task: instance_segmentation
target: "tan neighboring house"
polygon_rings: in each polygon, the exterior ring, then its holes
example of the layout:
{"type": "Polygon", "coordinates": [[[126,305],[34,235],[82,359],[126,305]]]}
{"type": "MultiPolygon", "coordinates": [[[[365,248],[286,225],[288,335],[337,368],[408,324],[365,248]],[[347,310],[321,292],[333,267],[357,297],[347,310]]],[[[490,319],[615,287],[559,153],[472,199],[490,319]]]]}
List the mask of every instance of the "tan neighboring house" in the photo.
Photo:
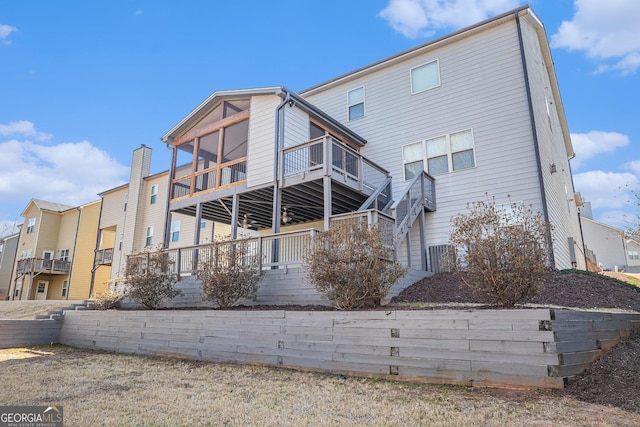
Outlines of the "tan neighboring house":
{"type": "Polygon", "coordinates": [[[0,300],[8,299],[9,295],[9,290],[16,257],[16,253],[18,245],[19,233],[17,233],[0,238],[0,300]]]}
{"type": "Polygon", "coordinates": [[[107,283],[94,285],[92,281],[98,221],[100,213],[101,201],[97,201],[76,207],[36,199],[32,199],[21,214],[25,219],[19,236],[16,259],[14,266],[9,296],[10,300],[76,300],[89,298],[92,294],[105,291],[107,283]]]}

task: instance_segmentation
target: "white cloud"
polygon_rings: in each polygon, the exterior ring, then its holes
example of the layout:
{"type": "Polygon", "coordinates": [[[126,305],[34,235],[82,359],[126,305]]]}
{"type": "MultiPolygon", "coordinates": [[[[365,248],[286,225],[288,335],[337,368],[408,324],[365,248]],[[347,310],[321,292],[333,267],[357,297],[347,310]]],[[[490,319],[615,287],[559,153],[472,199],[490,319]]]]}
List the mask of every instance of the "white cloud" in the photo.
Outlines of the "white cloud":
{"type": "MultiPolygon", "coordinates": [[[[126,180],[128,168],[120,164],[106,153],[86,141],[45,146],[31,141],[14,139],[0,143],[0,200],[10,201],[14,204],[13,209],[22,209],[32,197],[75,206],[98,199],[98,193],[121,184],[126,180]],[[19,208],[14,206],[20,204],[19,208]]],[[[20,215],[18,211],[12,214],[20,215]]]]}
{"type": "Polygon", "coordinates": [[[553,48],[562,48],[572,51],[584,51],[588,57],[604,62],[597,67],[596,72],[602,72],[610,70],[619,70],[623,75],[635,72],[640,66],[640,37],[638,37],[637,22],[640,15],[640,2],[636,0],[614,0],[610,1],[594,0],[575,0],[575,13],[572,20],[562,22],[556,34],[551,37],[553,48]]]}
{"type": "Polygon", "coordinates": [[[4,44],[11,44],[11,39],[10,41],[9,37],[13,31],[14,32],[18,31],[16,27],[11,26],[2,24],[0,24],[0,41],[4,44]]]}
{"type": "Polygon", "coordinates": [[[32,137],[40,141],[45,141],[51,139],[51,134],[36,131],[34,124],[30,121],[22,120],[23,121],[11,122],[8,125],[0,124],[0,136],[17,136],[32,137]]]}
{"type": "Polygon", "coordinates": [[[576,191],[580,192],[584,200],[592,203],[593,210],[618,210],[623,211],[628,208],[632,199],[631,190],[637,188],[640,183],[638,176],[628,172],[619,173],[594,170],[574,175],[574,183],[576,191]]]}
{"type": "Polygon", "coordinates": [[[143,10],[140,8],[138,8],[135,13],[136,16],[140,16],[139,15],[143,14],[143,10]]]}
{"type": "Polygon", "coordinates": [[[640,160],[638,160],[634,161],[628,162],[623,165],[623,168],[633,171],[636,175],[640,177],[640,160]]]}
{"type": "Polygon", "coordinates": [[[516,7],[521,3],[517,0],[390,0],[386,8],[380,12],[379,16],[388,21],[391,27],[405,36],[410,38],[425,37],[430,36],[440,29],[461,28],[478,22],[516,7]]]}
{"type": "Polygon", "coordinates": [[[610,152],[622,147],[629,145],[630,141],[627,135],[615,132],[591,131],[587,133],[571,133],[571,139],[576,156],[571,162],[574,169],[579,168],[580,164],[586,160],[603,153],[610,152]]]}

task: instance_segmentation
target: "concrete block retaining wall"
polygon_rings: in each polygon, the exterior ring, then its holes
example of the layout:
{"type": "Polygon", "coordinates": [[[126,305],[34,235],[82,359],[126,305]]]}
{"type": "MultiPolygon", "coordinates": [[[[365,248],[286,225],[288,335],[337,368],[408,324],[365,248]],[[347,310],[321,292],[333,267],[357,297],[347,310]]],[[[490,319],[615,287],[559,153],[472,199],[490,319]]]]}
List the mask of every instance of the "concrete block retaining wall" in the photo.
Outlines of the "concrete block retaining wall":
{"type": "Polygon", "coordinates": [[[640,315],[576,312],[565,310],[535,309],[512,310],[401,310],[353,312],[268,310],[264,311],[106,311],[65,312],[59,341],[67,345],[129,353],[185,357],[197,360],[259,364],[307,370],[395,379],[480,386],[562,388],[566,378],[576,374],[640,324],[640,315]]]}
{"type": "Polygon", "coordinates": [[[24,319],[12,320],[0,319],[0,348],[8,348],[55,343],[59,343],[59,337],[62,324],[62,320],[48,319],[24,319]]]}

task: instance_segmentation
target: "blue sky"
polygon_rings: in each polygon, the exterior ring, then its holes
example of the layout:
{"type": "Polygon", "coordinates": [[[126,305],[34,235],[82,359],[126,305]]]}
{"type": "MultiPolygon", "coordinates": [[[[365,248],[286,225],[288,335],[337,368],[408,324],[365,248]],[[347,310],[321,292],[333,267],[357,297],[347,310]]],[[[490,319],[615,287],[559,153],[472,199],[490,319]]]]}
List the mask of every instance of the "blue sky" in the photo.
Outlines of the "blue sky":
{"type": "MultiPolygon", "coordinates": [[[[169,167],[169,152],[158,138],[215,90],[282,85],[298,91],[518,6],[522,3],[511,0],[374,0],[367,1],[307,0],[215,2],[211,1],[113,0],[108,2],[9,0],[0,2],[0,235],[5,234],[15,222],[22,223],[21,212],[32,197],[75,206],[98,199],[98,193],[127,181],[132,151],[143,143],[153,148],[152,173],[169,167]]],[[[630,205],[630,190],[640,188],[640,126],[638,102],[640,95],[640,34],[636,28],[640,15],[639,0],[532,0],[528,3],[544,23],[551,45],[567,119],[577,157],[571,161],[576,189],[593,205],[595,219],[624,228],[626,220],[640,213],[630,205]]]]}

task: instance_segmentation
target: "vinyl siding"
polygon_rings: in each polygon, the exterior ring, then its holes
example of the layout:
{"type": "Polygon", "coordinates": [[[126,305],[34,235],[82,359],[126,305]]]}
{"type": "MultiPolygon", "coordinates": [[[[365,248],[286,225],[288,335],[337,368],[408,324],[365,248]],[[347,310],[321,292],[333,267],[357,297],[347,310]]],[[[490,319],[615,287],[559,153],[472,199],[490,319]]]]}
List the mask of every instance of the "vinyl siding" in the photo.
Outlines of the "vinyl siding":
{"type": "Polygon", "coordinates": [[[145,249],[147,227],[152,226],[154,230],[151,249],[156,249],[161,246],[164,242],[165,213],[167,204],[168,190],[168,171],[145,179],[143,183],[136,219],[134,243],[131,253],[139,252],[145,249]],[[156,184],[158,188],[156,203],[151,204],[151,188],[156,184]]]}
{"type": "MultiPolygon", "coordinates": [[[[127,213],[124,209],[125,198],[128,193],[128,186],[124,188],[104,194],[102,200],[102,211],[100,219],[100,228],[103,233],[102,248],[108,248],[107,239],[104,229],[115,230],[113,242],[113,258],[110,270],[110,279],[115,279],[119,274],[124,251],[119,251],[119,242],[120,236],[124,231],[125,218],[127,213]]],[[[104,272],[108,267],[102,266],[97,271],[104,272]]],[[[94,284],[99,282],[94,278],[94,284]]],[[[130,209],[127,203],[127,210],[130,209]]],[[[135,205],[131,209],[135,209],[135,205]]],[[[110,231],[105,232],[110,234],[110,231]]]]}
{"type": "Polygon", "coordinates": [[[303,143],[309,141],[309,115],[303,111],[294,106],[292,107],[286,106],[284,107],[285,115],[285,125],[284,144],[284,148],[292,147],[303,143]]]}
{"type": "Polygon", "coordinates": [[[275,112],[276,108],[281,101],[279,97],[274,95],[267,96],[255,96],[251,98],[249,126],[249,138],[247,156],[247,187],[252,187],[261,186],[273,182],[274,178],[274,155],[275,133],[275,112]]]}
{"type": "Polygon", "coordinates": [[[572,237],[576,245],[576,259],[579,267],[584,268],[584,257],[577,254],[583,253],[579,227],[577,207],[574,200],[574,191],[569,163],[556,107],[551,90],[551,86],[547,66],[551,68],[552,64],[546,64],[535,30],[524,18],[521,24],[533,109],[535,125],[539,149],[542,174],[546,196],[549,220],[553,227],[552,232],[553,245],[556,268],[563,269],[572,267],[568,238],[572,237]],[[552,164],[556,165],[556,172],[552,174],[550,168],[552,164]],[[551,102],[547,111],[547,101],[551,102]]]}
{"type": "MultiPolygon", "coordinates": [[[[73,209],[64,212],[60,217],[59,229],[55,231],[58,233],[58,237],[55,249],[54,258],[56,259],[60,259],[62,250],[68,249],[69,251],[68,261],[73,261],[75,257],[75,248],[76,236],[78,228],[78,220],[80,213],[77,209],[73,209]]],[[[94,247],[95,245],[95,239],[94,241],[94,247]]]]}
{"type": "Polygon", "coordinates": [[[68,299],[75,300],[86,299],[91,296],[91,283],[92,275],[91,271],[93,266],[99,219],[101,202],[97,201],[80,207],[81,213],[78,229],[78,237],[75,246],[75,250],[70,281],[70,286],[68,299]]]}
{"type": "MultiPolygon", "coordinates": [[[[445,244],[448,240],[450,218],[457,213],[466,211],[466,202],[486,199],[486,193],[500,203],[510,199],[524,201],[538,209],[542,208],[541,191],[538,181],[534,149],[517,33],[515,22],[511,21],[486,30],[468,38],[440,47],[313,95],[307,98],[324,111],[342,121],[369,141],[361,153],[392,173],[394,198],[398,199],[407,184],[403,180],[402,145],[470,128],[474,132],[476,168],[436,176],[437,211],[426,215],[426,231],[427,245],[445,244]],[[410,86],[410,69],[437,59],[439,61],[441,86],[413,95],[410,86]],[[344,102],[347,91],[361,85],[366,85],[366,117],[347,123],[347,110],[344,102]]],[[[412,251],[414,266],[419,260],[419,239],[414,237],[412,251]]]]}
{"type": "Polygon", "coordinates": [[[598,264],[601,264],[604,270],[614,270],[616,266],[620,269],[625,269],[627,257],[621,230],[617,230],[611,227],[588,218],[582,218],[582,225],[584,236],[585,245],[594,252],[598,264]]]}

